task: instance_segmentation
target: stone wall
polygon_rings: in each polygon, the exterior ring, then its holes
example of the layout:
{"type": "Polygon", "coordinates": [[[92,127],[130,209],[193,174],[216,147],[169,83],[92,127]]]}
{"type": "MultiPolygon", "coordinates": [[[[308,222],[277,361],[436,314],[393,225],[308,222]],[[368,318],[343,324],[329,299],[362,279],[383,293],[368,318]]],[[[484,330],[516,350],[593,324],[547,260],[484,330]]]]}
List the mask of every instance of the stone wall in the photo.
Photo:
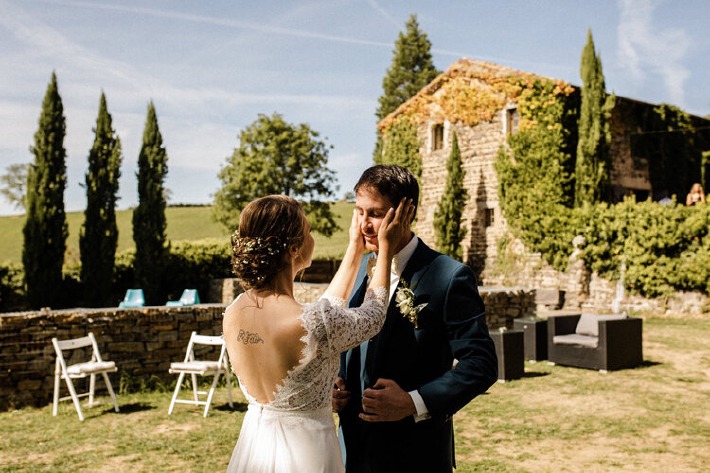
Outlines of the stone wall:
{"type": "Polygon", "coordinates": [[[610,123],[611,135],[610,152],[614,158],[611,163],[610,178],[613,187],[614,201],[621,201],[624,195],[630,191],[637,194],[640,201],[652,195],[652,190],[647,159],[632,154],[631,137],[638,129],[637,118],[633,114],[638,112],[639,105],[632,107],[630,101],[617,96],[617,103],[612,112],[610,123]]]}
{"type": "Polygon", "coordinates": [[[422,169],[420,205],[415,229],[419,237],[430,246],[435,247],[434,215],[443,194],[447,175],[446,165],[450,152],[454,131],[457,136],[465,174],[464,185],[468,193],[468,202],[463,211],[462,224],[468,233],[462,242],[463,252],[467,256],[467,261],[479,275],[489,259],[495,257],[497,240],[505,233],[506,225],[499,207],[498,190],[498,179],[494,167],[499,148],[505,137],[503,118],[506,112],[502,111],[490,122],[482,123],[474,127],[469,127],[459,123],[444,122],[444,147],[435,151],[431,147],[431,132],[435,122],[424,122],[419,126],[418,134],[421,145],[422,169]]]}
{"type": "MultiPolygon", "coordinates": [[[[415,229],[418,235],[430,246],[435,247],[434,214],[444,191],[447,174],[446,163],[450,154],[454,131],[457,136],[465,175],[464,185],[468,193],[468,200],[463,210],[462,224],[467,230],[467,235],[462,243],[465,260],[480,275],[482,284],[497,284],[493,279],[488,280],[486,269],[493,265],[497,256],[498,241],[508,233],[508,226],[501,212],[498,194],[498,177],[495,171],[498,149],[506,144],[508,110],[516,107],[516,103],[510,102],[489,121],[470,126],[458,121],[453,123],[439,104],[446,101],[441,95],[448,93],[446,87],[433,87],[426,90],[434,96],[424,101],[419,118],[418,135],[422,165],[420,205],[415,229]],[[441,125],[445,129],[442,149],[433,149],[433,127],[441,125]]],[[[649,176],[648,161],[641,156],[633,156],[631,146],[631,136],[636,130],[639,114],[653,106],[618,97],[610,122],[612,162],[610,176],[615,200],[619,200],[628,193],[635,193],[641,200],[653,194],[649,176]]],[[[471,88],[490,88],[488,84],[479,78],[471,79],[471,88]]],[[[536,282],[526,281],[526,287],[539,287],[536,282]]],[[[456,76],[458,69],[453,68],[447,72],[456,76]]],[[[540,277],[541,266],[534,273],[534,277],[540,277]]]]}
{"type": "Polygon", "coordinates": [[[513,320],[522,317],[531,317],[536,316],[535,290],[526,289],[518,287],[497,287],[481,286],[479,290],[485,305],[487,324],[490,331],[495,330],[505,327],[509,329],[513,328],[513,320]]]}
{"type": "Polygon", "coordinates": [[[593,312],[634,312],[660,314],[701,314],[710,311],[710,298],[698,292],[685,292],[679,291],[666,298],[646,298],[628,293],[618,287],[618,281],[609,281],[588,269],[581,258],[581,252],[578,248],[580,241],[575,241],[575,249],[570,257],[566,271],[557,271],[544,261],[539,253],[529,253],[520,241],[516,239],[511,246],[516,255],[515,265],[503,272],[496,272],[491,268],[484,274],[486,283],[493,285],[518,286],[530,291],[536,291],[542,289],[554,289],[564,292],[564,309],[581,310],[593,312]]]}
{"type": "MultiPolygon", "coordinates": [[[[224,280],[214,285],[224,289],[225,304],[205,304],[183,307],[154,306],[137,309],[78,309],[0,314],[0,410],[27,405],[40,406],[51,403],[54,380],[55,355],[51,342],[52,337],[64,339],[81,337],[92,331],[95,335],[102,355],[106,360],[117,362],[118,373],[110,375],[114,389],[118,390],[122,376],[127,381],[156,377],[166,383],[174,382],[176,377],[168,373],[170,362],[182,360],[192,331],[207,335],[219,335],[222,331],[222,317],[226,304],[231,302],[238,293],[239,284],[234,280],[224,280]]],[[[486,306],[488,324],[491,330],[505,326],[510,328],[514,318],[534,315],[534,292],[517,289],[481,287],[480,291],[486,306]]],[[[300,283],[295,286],[297,298],[302,302],[317,300],[328,285],[300,283]]],[[[104,390],[103,382],[97,382],[98,390],[104,390]]],[[[62,395],[66,395],[66,386],[62,385],[62,395]]]]}
{"type": "MultiPolygon", "coordinates": [[[[137,309],[78,309],[0,314],[0,408],[11,406],[31,405],[40,406],[51,402],[54,378],[55,353],[51,343],[51,338],[65,339],[81,337],[92,331],[95,335],[103,358],[116,362],[120,373],[110,375],[115,389],[119,389],[119,376],[134,378],[155,376],[166,381],[175,377],[167,373],[171,361],[182,361],[192,331],[207,335],[219,335],[222,331],[221,324],[224,304],[203,304],[188,307],[148,307],[137,309]]],[[[103,390],[103,382],[98,382],[98,387],[103,390]]],[[[61,393],[67,393],[65,385],[61,393]]]]}
{"type": "MultiPolygon", "coordinates": [[[[481,286],[479,291],[484,303],[487,319],[487,323],[490,329],[496,329],[502,327],[512,328],[513,318],[534,316],[536,312],[535,289],[525,289],[521,287],[481,286]]],[[[295,286],[296,298],[303,303],[311,302],[320,298],[327,288],[327,284],[323,283],[319,284],[302,283],[295,286]]],[[[239,287],[237,280],[233,279],[226,279],[217,281],[226,289],[222,292],[226,298],[222,301],[225,305],[230,303],[238,293],[231,293],[230,289],[239,287]]]]}
{"type": "MultiPolygon", "coordinates": [[[[634,312],[660,314],[680,314],[696,316],[710,311],[710,298],[698,292],[677,291],[668,297],[650,299],[631,294],[624,293],[622,298],[618,303],[620,312],[634,312]]],[[[589,295],[582,305],[582,309],[592,311],[610,311],[614,305],[614,301],[617,296],[617,283],[604,279],[593,273],[590,278],[589,295]]]]}

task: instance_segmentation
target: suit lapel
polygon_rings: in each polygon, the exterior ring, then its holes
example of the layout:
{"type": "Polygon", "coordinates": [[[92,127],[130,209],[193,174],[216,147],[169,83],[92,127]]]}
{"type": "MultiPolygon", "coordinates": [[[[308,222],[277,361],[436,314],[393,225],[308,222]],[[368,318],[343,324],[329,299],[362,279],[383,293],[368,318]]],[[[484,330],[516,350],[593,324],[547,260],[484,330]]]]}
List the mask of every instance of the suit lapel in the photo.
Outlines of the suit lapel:
{"type": "Polygon", "coordinates": [[[365,293],[367,288],[367,260],[368,256],[366,255],[361,262],[360,268],[354,284],[355,290],[351,296],[350,301],[349,299],[348,307],[357,307],[361,305],[364,300],[365,293]]]}
{"type": "Polygon", "coordinates": [[[400,281],[404,280],[410,285],[416,285],[420,278],[423,276],[432,260],[436,255],[436,253],[420,240],[416,249],[406,266],[400,278],[400,281]]]}
{"type": "MultiPolygon", "coordinates": [[[[375,361],[380,357],[386,355],[386,350],[397,349],[392,346],[395,342],[391,340],[399,329],[405,329],[402,325],[403,317],[395,301],[396,290],[399,289],[404,281],[411,285],[414,280],[414,284],[426,273],[431,254],[436,254],[425,244],[419,239],[418,246],[404,269],[394,294],[389,303],[387,314],[383,328],[369,343],[367,352],[365,368],[369,378],[373,383],[381,375],[372,368],[380,365],[375,361]]],[[[406,321],[407,324],[406,328],[411,328],[410,323],[406,321]]]]}
{"type": "MultiPolygon", "coordinates": [[[[360,345],[355,348],[348,350],[343,354],[341,354],[341,362],[345,367],[346,382],[350,390],[356,393],[360,393],[360,345]]],[[[367,274],[367,270],[366,257],[364,257],[354,284],[354,290],[348,303],[348,307],[358,307],[362,304],[366,292],[368,279],[367,274]]]]}

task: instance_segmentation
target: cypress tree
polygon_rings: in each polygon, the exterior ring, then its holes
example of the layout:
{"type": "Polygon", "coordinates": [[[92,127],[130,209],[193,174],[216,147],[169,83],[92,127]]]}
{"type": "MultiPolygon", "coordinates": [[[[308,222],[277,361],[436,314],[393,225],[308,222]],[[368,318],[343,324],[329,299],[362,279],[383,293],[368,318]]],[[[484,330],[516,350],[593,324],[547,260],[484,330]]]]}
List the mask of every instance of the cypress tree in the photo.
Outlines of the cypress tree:
{"type": "Polygon", "coordinates": [[[87,207],[85,211],[85,220],[80,232],[81,276],[85,294],[85,303],[90,306],[111,306],[111,287],[114,273],[115,255],[117,247],[118,232],[115,211],[119,186],[120,168],[122,157],[121,143],[112,126],[112,119],[107,109],[105,94],[102,91],[95,131],[95,139],[88,157],[88,171],[85,177],[85,183],[87,198],[87,207]]]}
{"type": "Polygon", "coordinates": [[[139,204],[133,213],[133,237],[136,248],[134,266],[136,282],[144,291],[147,303],[158,303],[159,299],[167,297],[163,290],[163,278],[169,252],[169,244],[166,240],[166,229],[167,225],[165,213],[166,203],[164,181],[167,175],[167,155],[159,128],[153,101],[149,103],[141,150],[139,154],[137,179],[139,204]]]}
{"type": "Polygon", "coordinates": [[[26,205],[26,220],[23,230],[24,240],[22,260],[24,268],[27,299],[31,307],[38,308],[47,306],[54,307],[62,303],[62,269],[68,231],[64,206],[64,191],[66,187],[66,151],[63,144],[66,130],[66,125],[61,98],[58,89],[56,74],[53,71],[44,99],[37,132],[34,137],[34,144],[30,149],[35,158],[28,170],[26,205]]]}
{"type": "MultiPolygon", "coordinates": [[[[434,66],[431,51],[431,43],[426,34],[420,30],[416,15],[411,15],[405,25],[405,32],[400,32],[395,43],[393,56],[391,64],[382,82],[383,94],[379,99],[379,106],[376,112],[377,117],[380,121],[417,93],[440,73],[434,66]]],[[[382,163],[382,137],[378,131],[374,155],[374,163],[382,163]]]]}
{"type": "Polygon", "coordinates": [[[582,88],[580,114],[578,125],[579,133],[575,174],[576,181],[575,188],[575,207],[610,199],[610,148],[609,115],[614,102],[613,95],[607,96],[605,89],[605,84],[600,57],[596,54],[591,31],[589,29],[586,43],[582,55],[580,72],[583,84],[582,88]]]}
{"type": "Polygon", "coordinates": [[[462,260],[462,250],[460,244],[466,234],[466,230],[461,224],[461,218],[469,195],[463,185],[464,171],[462,167],[462,161],[456,133],[454,132],[451,152],[447,161],[447,178],[443,195],[434,216],[434,225],[438,250],[460,261],[462,260]]]}

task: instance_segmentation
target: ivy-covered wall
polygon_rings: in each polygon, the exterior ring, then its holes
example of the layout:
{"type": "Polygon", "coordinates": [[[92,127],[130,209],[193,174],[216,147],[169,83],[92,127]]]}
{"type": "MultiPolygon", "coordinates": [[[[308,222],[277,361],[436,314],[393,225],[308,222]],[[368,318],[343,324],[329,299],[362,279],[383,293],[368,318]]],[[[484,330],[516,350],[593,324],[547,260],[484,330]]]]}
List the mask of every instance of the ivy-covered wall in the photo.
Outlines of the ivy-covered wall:
{"type": "Polygon", "coordinates": [[[573,250],[572,241],[577,234],[585,237],[584,263],[599,275],[617,278],[622,259],[627,263],[626,289],[649,297],[666,295],[675,289],[708,292],[706,270],[694,261],[706,261],[708,224],[704,209],[691,214],[681,206],[662,206],[656,202],[643,202],[647,196],[658,201],[668,191],[682,201],[692,182],[705,182],[709,142],[708,120],[690,116],[670,105],[655,106],[619,97],[612,115],[612,161],[611,178],[615,191],[611,202],[574,210],[574,168],[580,91],[566,83],[490,64],[466,59],[459,61],[378,125],[385,138],[401,119],[418,122],[419,151],[422,163],[422,197],[416,231],[427,243],[434,244],[433,217],[446,178],[445,163],[454,129],[458,136],[469,199],[462,218],[469,233],[463,244],[467,260],[483,278],[494,271],[500,248],[499,242],[508,234],[523,243],[527,252],[537,253],[554,268],[564,272],[573,250]],[[444,146],[436,149],[432,133],[434,125],[443,125],[445,133],[444,146]],[[515,107],[519,120],[516,130],[511,130],[507,114],[515,107]],[[627,232],[608,232],[608,228],[630,226],[627,232]]]}

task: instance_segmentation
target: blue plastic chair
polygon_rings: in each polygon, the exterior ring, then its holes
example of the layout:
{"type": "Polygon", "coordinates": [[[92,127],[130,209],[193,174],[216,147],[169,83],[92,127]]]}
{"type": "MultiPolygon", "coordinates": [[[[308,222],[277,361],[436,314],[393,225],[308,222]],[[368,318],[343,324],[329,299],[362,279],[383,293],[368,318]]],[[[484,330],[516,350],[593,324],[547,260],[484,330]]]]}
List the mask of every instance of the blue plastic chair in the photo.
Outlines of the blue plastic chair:
{"type": "Polygon", "coordinates": [[[119,303],[119,308],[137,308],[145,306],[145,299],[144,294],[142,289],[128,289],[123,300],[119,303]]]}
{"type": "Polygon", "coordinates": [[[196,289],[185,289],[182,294],[179,300],[175,301],[168,301],[165,306],[186,306],[190,305],[199,304],[200,300],[198,293],[196,289]]]}

